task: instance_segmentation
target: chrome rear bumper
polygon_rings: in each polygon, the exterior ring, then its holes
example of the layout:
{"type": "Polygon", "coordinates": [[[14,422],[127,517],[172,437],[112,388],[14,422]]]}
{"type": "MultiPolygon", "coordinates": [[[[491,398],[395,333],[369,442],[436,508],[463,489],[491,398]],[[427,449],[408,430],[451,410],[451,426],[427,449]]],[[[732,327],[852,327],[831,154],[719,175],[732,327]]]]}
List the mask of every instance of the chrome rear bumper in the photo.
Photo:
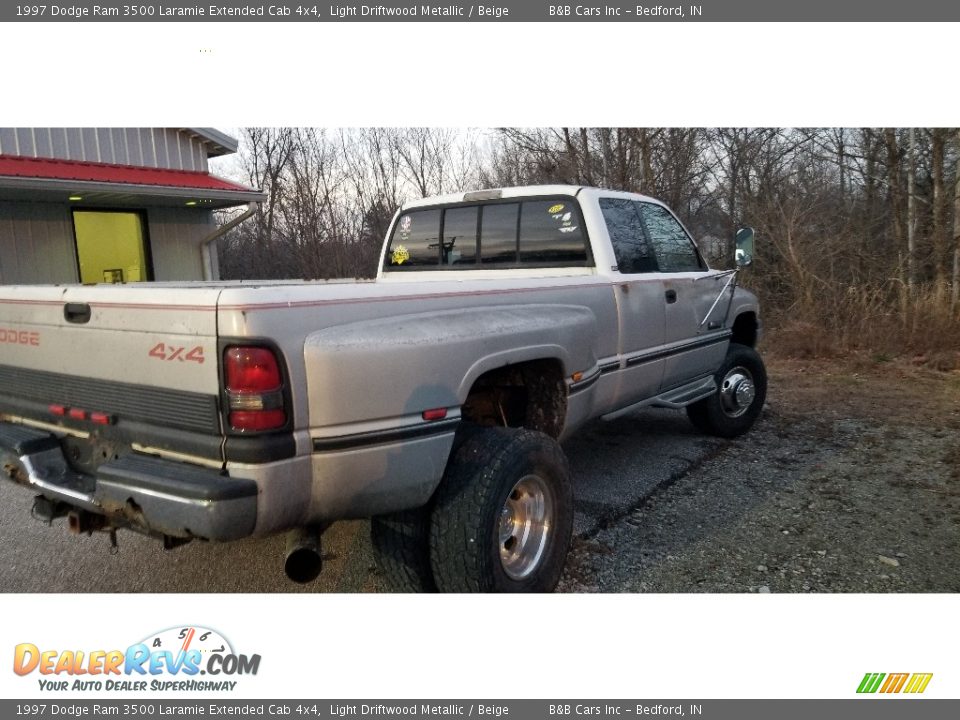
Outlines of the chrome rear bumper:
{"type": "Polygon", "coordinates": [[[0,425],[0,464],[5,475],[13,481],[32,488],[48,500],[105,517],[108,525],[127,526],[146,532],[177,538],[201,538],[214,541],[233,540],[252,535],[256,523],[258,486],[253,480],[232,478],[215,470],[145,455],[128,455],[99,465],[96,475],[81,473],[71,468],[64,455],[58,438],[53,433],[3,421],[0,425]]]}

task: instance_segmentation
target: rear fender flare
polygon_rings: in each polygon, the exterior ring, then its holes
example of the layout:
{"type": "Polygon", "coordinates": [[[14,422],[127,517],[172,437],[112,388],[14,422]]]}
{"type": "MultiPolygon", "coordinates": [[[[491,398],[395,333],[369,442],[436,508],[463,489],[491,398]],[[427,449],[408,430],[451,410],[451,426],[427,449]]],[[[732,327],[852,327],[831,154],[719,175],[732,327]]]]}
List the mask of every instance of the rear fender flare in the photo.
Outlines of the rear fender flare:
{"type": "Polygon", "coordinates": [[[311,426],[328,426],[413,415],[430,408],[460,406],[466,399],[474,382],[485,372],[507,365],[541,359],[556,359],[562,364],[565,374],[590,371],[595,365],[596,318],[591,310],[583,306],[530,304],[474,307],[463,309],[402,315],[330,327],[307,336],[304,346],[311,426]]]}

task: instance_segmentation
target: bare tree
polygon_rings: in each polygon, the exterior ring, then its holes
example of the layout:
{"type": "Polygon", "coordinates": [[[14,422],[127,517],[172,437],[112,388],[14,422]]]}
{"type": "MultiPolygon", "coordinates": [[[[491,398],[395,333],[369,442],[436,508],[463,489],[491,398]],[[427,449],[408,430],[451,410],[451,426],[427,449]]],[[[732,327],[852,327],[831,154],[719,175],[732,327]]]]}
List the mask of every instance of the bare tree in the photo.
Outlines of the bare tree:
{"type": "Polygon", "coordinates": [[[932,133],[931,153],[932,157],[932,221],[932,235],[935,289],[938,296],[943,296],[947,286],[947,254],[946,221],[945,172],[944,168],[946,147],[946,130],[942,128],[933,128],[932,133]]]}
{"type": "Polygon", "coordinates": [[[373,275],[381,244],[396,209],[407,199],[482,187],[554,183],[591,184],[648,194],[668,202],[717,264],[729,263],[732,233],[741,223],[756,226],[761,239],[749,283],[762,297],[771,327],[804,321],[853,347],[883,346],[896,351],[920,345],[951,347],[960,341],[960,131],[937,128],[930,130],[854,128],[630,128],[549,127],[460,130],[437,128],[368,128],[345,130],[251,128],[244,132],[241,155],[247,182],[269,193],[255,220],[231,231],[220,243],[222,276],[320,278],[373,275]]]}
{"type": "Polygon", "coordinates": [[[960,307],[960,128],[954,132],[957,157],[955,168],[954,195],[953,242],[953,267],[951,289],[951,309],[955,314],[960,307]]]}
{"type": "Polygon", "coordinates": [[[916,193],[916,129],[910,128],[908,132],[909,142],[909,154],[907,188],[908,207],[907,212],[907,286],[910,294],[913,294],[916,283],[916,228],[917,224],[916,193]]]}

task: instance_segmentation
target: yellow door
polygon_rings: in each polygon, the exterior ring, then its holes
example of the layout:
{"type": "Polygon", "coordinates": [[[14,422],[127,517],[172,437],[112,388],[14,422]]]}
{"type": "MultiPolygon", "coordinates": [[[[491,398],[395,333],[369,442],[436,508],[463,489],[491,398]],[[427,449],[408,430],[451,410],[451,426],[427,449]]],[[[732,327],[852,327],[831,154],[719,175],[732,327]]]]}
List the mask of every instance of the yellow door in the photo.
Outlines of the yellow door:
{"type": "Polygon", "coordinates": [[[81,282],[85,284],[96,283],[136,282],[148,280],[143,224],[141,214],[134,212],[116,212],[74,211],[73,215],[81,282]]]}

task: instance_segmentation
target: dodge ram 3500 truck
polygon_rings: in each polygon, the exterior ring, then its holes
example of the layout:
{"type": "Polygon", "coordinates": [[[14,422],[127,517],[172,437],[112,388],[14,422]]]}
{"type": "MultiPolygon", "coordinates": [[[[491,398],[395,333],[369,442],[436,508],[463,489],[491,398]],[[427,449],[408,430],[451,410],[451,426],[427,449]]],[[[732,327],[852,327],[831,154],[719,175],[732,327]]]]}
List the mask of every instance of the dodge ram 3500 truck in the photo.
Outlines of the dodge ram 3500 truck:
{"type": "MultiPolygon", "coordinates": [[[[372,518],[372,543],[382,574],[396,590],[550,591],[561,574],[572,531],[573,509],[569,469],[559,443],[591,419],[618,416],[643,406],[685,408],[696,427],[728,438],[747,431],[761,412],[766,390],[765,368],[755,348],[760,328],[757,300],[736,285],[736,272],[709,269],[690,234],[664,204],[645,196],[586,187],[544,186],[470,192],[409,202],[395,213],[372,281],[142,283],[123,285],[8,286],[0,288],[0,459],[5,476],[35,492],[33,513],[49,521],[66,515],[70,530],[82,533],[129,528],[158,537],[169,548],[193,539],[222,542],[288,530],[287,575],[309,581],[320,571],[320,535],[336,519],[372,518]]],[[[737,237],[738,265],[750,260],[754,233],[746,228],[737,237]]]]}

